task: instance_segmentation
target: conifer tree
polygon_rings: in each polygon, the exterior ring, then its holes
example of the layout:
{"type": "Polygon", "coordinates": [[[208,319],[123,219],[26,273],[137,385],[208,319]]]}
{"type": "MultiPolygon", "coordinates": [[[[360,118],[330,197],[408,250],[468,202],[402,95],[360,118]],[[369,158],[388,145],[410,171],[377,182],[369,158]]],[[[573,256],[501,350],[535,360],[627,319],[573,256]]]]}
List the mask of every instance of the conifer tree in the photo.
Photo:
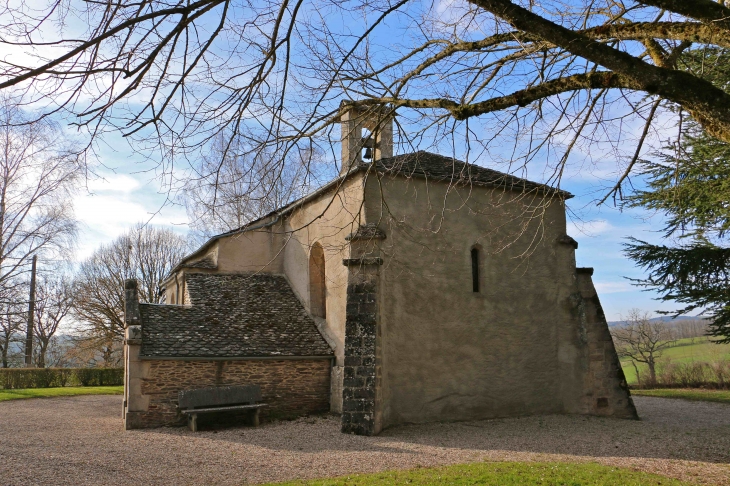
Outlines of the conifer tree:
{"type": "MultiPolygon", "coordinates": [[[[650,271],[648,278],[634,281],[639,285],[658,290],[663,301],[673,301],[683,305],[676,315],[703,310],[713,319],[708,332],[721,343],[730,343],[730,247],[728,239],[730,228],[730,144],[717,140],[701,129],[698,124],[690,120],[684,129],[680,144],[658,155],[658,161],[643,161],[644,173],[647,177],[648,189],[636,191],[629,200],[629,205],[653,210],[666,215],[665,237],[688,242],[677,246],[655,245],[632,238],[626,246],[626,254],[640,266],[650,271]]],[[[714,84],[727,92],[730,85],[730,53],[726,50],[690,52],[683,58],[686,69],[700,73],[714,84]]]]}

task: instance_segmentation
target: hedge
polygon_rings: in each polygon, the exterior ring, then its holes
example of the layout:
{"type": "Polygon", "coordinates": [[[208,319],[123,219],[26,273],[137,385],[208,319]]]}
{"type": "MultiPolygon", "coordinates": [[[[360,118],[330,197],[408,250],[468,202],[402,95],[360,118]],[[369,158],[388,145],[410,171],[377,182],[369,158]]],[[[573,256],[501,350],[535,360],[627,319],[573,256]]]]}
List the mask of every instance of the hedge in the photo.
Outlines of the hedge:
{"type": "Polygon", "coordinates": [[[76,386],[114,386],[123,385],[124,369],[120,368],[11,368],[7,369],[0,369],[0,389],[48,388],[53,387],[76,386]]]}

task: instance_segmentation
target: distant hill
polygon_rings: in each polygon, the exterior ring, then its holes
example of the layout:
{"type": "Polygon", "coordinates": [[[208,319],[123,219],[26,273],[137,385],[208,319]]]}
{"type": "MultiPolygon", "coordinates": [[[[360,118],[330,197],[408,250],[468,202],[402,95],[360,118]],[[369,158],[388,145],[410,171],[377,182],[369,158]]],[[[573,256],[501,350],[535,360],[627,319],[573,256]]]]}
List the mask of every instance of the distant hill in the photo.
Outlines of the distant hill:
{"type": "MultiPolygon", "coordinates": [[[[700,316],[681,316],[674,318],[671,316],[661,316],[650,319],[651,322],[659,322],[676,323],[682,321],[708,321],[708,319],[704,317],[700,316]]],[[[627,321],[608,321],[608,326],[611,327],[626,324],[627,321]]]]}

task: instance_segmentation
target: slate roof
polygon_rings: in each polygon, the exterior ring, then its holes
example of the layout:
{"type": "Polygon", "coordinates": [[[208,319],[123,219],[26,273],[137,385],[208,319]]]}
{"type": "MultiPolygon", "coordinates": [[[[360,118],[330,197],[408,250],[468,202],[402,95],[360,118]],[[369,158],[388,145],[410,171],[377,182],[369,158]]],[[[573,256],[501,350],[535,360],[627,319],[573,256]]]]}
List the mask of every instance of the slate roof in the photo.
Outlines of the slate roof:
{"type": "MultiPolygon", "coordinates": [[[[458,183],[483,183],[520,191],[538,190],[548,194],[559,194],[567,199],[574,196],[568,192],[556,189],[544,184],[534,182],[508,174],[437,154],[424,151],[419,151],[414,153],[400,155],[375,161],[376,167],[380,172],[395,173],[406,176],[424,176],[431,180],[458,183]]],[[[362,164],[366,167],[370,164],[362,164]]]]}
{"type": "Polygon", "coordinates": [[[168,305],[140,304],[142,333],[141,358],[224,358],[302,356],[332,356],[333,352],[322,336],[283,276],[264,274],[187,274],[186,279],[191,305],[168,305]]]}

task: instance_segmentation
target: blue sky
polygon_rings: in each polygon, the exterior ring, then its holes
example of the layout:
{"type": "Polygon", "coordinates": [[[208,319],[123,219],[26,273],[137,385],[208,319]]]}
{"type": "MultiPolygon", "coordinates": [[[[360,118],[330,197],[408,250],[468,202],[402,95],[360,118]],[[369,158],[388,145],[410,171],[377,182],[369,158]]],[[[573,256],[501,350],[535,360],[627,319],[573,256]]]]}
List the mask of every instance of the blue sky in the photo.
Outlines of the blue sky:
{"type": "Polygon", "coordinates": [[[622,210],[607,203],[597,208],[594,195],[586,192],[590,184],[567,181],[566,188],[577,196],[568,201],[568,208],[581,215],[582,221],[575,219],[568,224],[568,233],[580,243],[576,255],[576,262],[578,266],[594,268],[593,280],[596,287],[608,320],[621,320],[622,315],[626,316],[631,308],[636,308],[653,313],[657,310],[674,310],[676,306],[654,300],[658,295],[654,292],[646,292],[632,285],[628,278],[643,278],[646,274],[622,253],[623,245],[628,237],[656,243],[662,242],[663,217],[660,215],[637,209],[622,210]]]}
{"type": "MultiPolygon", "coordinates": [[[[594,279],[609,320],[618,320],[634,307],[651,312],[659,309],[668,310],[672,307],[651,299],[657,295],[634,288],[624,277],[640,278],[644,274],[622,255],[622,245],[628,236],[655,242],[661,241],[662,218],[635,210],[622,212],[609,204],[597,208],[593,201],[607,190],[615,179],[618,165],[607,157],[610,152],[614,158],[621,149],[629,150],[629,154],[618,154],[619,160],[634,153],[631,141],[624,138],[617,143],[616,151],[600,150],[600,144],[576,149],[580,154],[571,161],[571,173],[565,175],[561,187],[577,195],[569,203],[569,209],[578,216],[569,225],[568,233],[580,243],[576,254],[578,266],[595,267],[594,279]],[[591,153],[598,147],[602,155],[598,157],[591,153]]],[[[82,224],[77,259],[83,259],[102,243],[108,243],[135,223],[143,221],[185,232],[187,219],[184,208],[169,202],[167,194],[161,189],[162,181],[155,172],[153,163],[145,162],[117,135],[110,135],[99,148],[99,156],[105,168],[98,171],[104,178],[89,182],[89,191],[81,190],[75,200],[76,213],[82,224]]],[[[385,35],[375,35],[371,48],[381,57],[378,62],[385,63],[390,56],[398,55],[397,49],[390,48],[414,33],[408,28],[418,21],[416,16],[401,17],[396,15],[377,30],[385,35]]],[[[360,32],[367,27],[363,19],[379,13],[363,10],[333,10],[327,19],[330,28],[342,28],[345,33],[360,32]]],[[[504,172],[511,161],[509,147],[503,148],[500,141],[480,153],[468,159],[504,172]]],[[[238,40],[238,31],[221,38],[215,45],[220,54],[232,48],[239,62],[246,59],[245,52],[237,53],[233,47],[238,40]]],[[[519,171],[516,175],[543,182],[549,170],[537,163],[530,166],[528,174],[519,171]]],[[[437,3],[437,11],[441,14],[459,5],[460,1],[444,0],[437,3]]],[[[441,148],[439,140],[417,148],[451,154],[441,148]]],[[[290,97],[295,98],[294,106],[305,105],[311,100],[299,99],[295,90],[290,90],[290,97]]],[[[630,137],[641,130],[638,124],[626,130],[630,137]]],[[[505,89],[511,90],[514,78],[504,78],[505,89]]],[[[500,116],[481,119],[481,124],[486,125],[500,116]]],[[[539,160],[552,160],[556,156],[552,152],[539,160]]],[[[428,10],[433,4],[427,2],[421,6],[428,10]]],[[[567,141],[556,141],[558,148],[567,141]]],[[[413,6],[418,11],[420,3],[413,6]]],[[[469,32],[478,36],[480,32],[469,32]]]]}
{"type": "MultiPolygon", "coordinates": [[[[628,236],[655,242],[661,241],[662,217],[639,210],[620,210],[612,205],[595,206],[595,198],[606,184],[600,177],[586,171],[574,174],[566,179],[563,187],[577,196],[568,202],[569,211],[580,218],[573,217],[568,226],[568,233],[579,242],[576,258],[578,266],[594,267],[594,278],[608,320],[618,320],[633,307],[652,312],[658,309],[671,310],[673,306],[653,300],[657,294],[642,291],[631,285],[625,277],[643,277],[643,272],[622,254],[622,245],[628,236]]],[[[140,220],[170,228],[182,233],[187,232],[187,216],[184,208],[168,202],[167,194],[160,189],[161,180],[155,175],[152,164],[140,162],[140,158],[120,139],[107,139],[114,141],[101,148],[100,155],[105,167],[99,170],[104,179],[90,180],[88,190],[80,190],[75,200],[76,215],[82,221],[76,258],[82,260],[101,244],[110,242],[140,220]]]]}

